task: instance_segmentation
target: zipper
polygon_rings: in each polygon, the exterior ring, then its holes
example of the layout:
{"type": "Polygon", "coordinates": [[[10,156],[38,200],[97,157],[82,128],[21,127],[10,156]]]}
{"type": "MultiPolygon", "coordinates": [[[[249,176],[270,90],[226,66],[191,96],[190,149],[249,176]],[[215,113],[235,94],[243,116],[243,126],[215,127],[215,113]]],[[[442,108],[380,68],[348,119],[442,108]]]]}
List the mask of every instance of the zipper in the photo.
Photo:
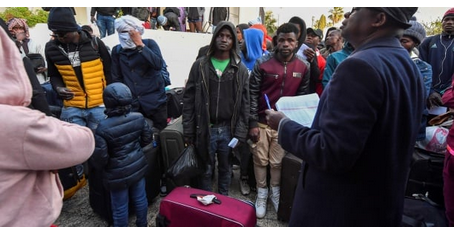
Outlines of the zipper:
{"type": "Polygon", "coordinates": [[[219,79],[218,77],[217,86],[218,84],[217,89],[217,95],[216,110],[216,124],[218,124],[219,123],[218,118],[219,110],[219,106],[220,90],[220,86],[222,75],[221,76],[219,79]]]}
{"type": "Polygon", "coordinates": [[[280,92],[280,96],[284,95],[283,94],[283,90],[285,85],[285,82],[287,74],[287,63],[289,62],[284,62],[284,73],[282,82],[280,92]]]}

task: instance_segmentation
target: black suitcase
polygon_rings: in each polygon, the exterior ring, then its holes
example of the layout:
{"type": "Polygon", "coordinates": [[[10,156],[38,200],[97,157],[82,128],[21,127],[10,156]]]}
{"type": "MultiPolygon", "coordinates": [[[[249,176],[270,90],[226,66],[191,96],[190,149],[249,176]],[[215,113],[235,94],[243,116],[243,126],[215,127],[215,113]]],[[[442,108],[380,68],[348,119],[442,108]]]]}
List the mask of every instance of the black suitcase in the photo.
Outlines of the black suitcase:
{"type": "Polygon", "coordinates": [[[404,208],[402,218],[401,226],[406,227],[447,227],[448,223],[446,218],[444,209],[428,198],[423,195],[417,195],[414,197],[406,197],[404,200],[404,208]]]}
{"type": "MultiPolygon", "coordinates": [[[[153,143],[152,143],[143,148],[143,151],[148,163],[148,170],[145,176],[146,186],[145,184],[147,199],[149,204],[158,196],[160,192],[161,176],[161,170],[159,158],[161,153],[161,148],[153,143]]],[[[159,138],[158,136],[154,138],[159,138]]]]}
{"type": "Polygon", "coordinates": [[[58,170],[58,175],[64,190],[64,200],[71,198],[76,192],[86,185],[86,181],[85,174],[82,172],[78,172],[76,166],[72,166],[72,167],[61,169],[58,170]]]}
{"type": "Polygon", "coordinates": [[[94,168],[88,161],[90,169],[90,176],[88,180],[89,188],[89,200],[90,206],[95,214],[99,215],[103,220],[107,221],[109,225],[113,225],[112,214],[111,203],[109,190],[105,186],[103,180],[103,169],[94,168]]]}
{"type": "Polygon", "coordinates": [[[444,207],[443,186],[443,171],[444,155],[417,148],[416,147],[413,153],[409,176],[407,184],[406,191],[405,195],[410,197],[414,194],[421,194],[426,196],[433,201],[439,205],[444,207]]]}
{"type": "MultiPolygon", "coordinates": [[[[179,156],[182,152],[184,148],[184,141],[182,121],[182,117],[181,116],[176,119],[164,129],[160,133],[160,139],[163,163],[163,172],[165,173],[169,167],[179,156]]],[[[176,179],[172,180],[168,178],[165,178],[166,182],[167,193],[168,193],[178,186],[191,185],[191,179],[176,179]]]]}
{"type": "Polygon", "coordinates": [[[176,118],[180,117],[182,113],[183,103],[183,98],[184,88],[182,87],[175,87],[177,88],[173,88],[166,91],[167,101],[167,112],[168,118],[176,118]]]}
{"type": "Polygon", "coordinates": [[[280,198],[278,210],[277,215],[278,220],[288,222],[290,218],[291,211],[293,206],[293,201],[299,175],[301,170],[302,160],[294,155],[289,153],[287,153],[284,157],[282,161],[281,179],[280,192],[280,198]]]}

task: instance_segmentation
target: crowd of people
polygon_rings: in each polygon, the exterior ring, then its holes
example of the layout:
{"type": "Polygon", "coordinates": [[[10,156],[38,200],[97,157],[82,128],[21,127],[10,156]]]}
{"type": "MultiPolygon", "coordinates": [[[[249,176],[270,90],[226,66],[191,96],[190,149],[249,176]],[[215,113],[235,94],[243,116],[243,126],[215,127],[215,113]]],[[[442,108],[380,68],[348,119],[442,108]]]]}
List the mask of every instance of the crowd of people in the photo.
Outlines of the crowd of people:
{"type": "MultiPolygon", "coordinates": [[[[268,198],[277,212],[280,201],[282,160],[287,153],[292,153],[303,160],[289,225],[294,226],[399,226],[402,218],[405,190],[412,155],[416,141],[426,139],[425,132],[431,109],[444,106],[451,108],[454,100],[452,89],[454,70],[454,8],[449,9],[442,17],[442,33],[427,38],[424,28],[413,16],[418,7],[394,7],[354,8],[345,14],[342,26],[330,28],[324,37],[321,29],[306,27],[306,22],[297,15],[280,25],[274,35],[270,35],[259,19],[236,25],[229,21],[229,7],[215,7],[209,10],[213,36],[209,44],[201,48],[189,72],[183,96],[182,122],[185,145],[193,145],[205,164],[204,172],[198,177],[196,187],[228,196],[235,157],[240,167],[240,190],[243,195],[256,191],[255,209],[257,218],[266,217],[268,198]],[[303,95],[316,93],[321,99],[311,128],[300,125],[275,108],[280,97],[303,95]],[[217,185],[212,184],[217,174],[217,185]]],[[[142,39],[145,28],[186,31],[186,21],[191,32],[203,32],[204,7],[166,7],[162,10],[155,7],[104,8],[92,7],[90,20],[97,23],[102,37],[116,33],[119,37],[119,44],[110,49],[87,28],[83,29],[76,22],[73,8],[55,6],[49,10],[48,26],[53,35],[43,50],[32,42],[25,19],[15,18],[2,23],[0,59],[10,67],[1,70],[4,83],[0,95],[2,126],[6,132],[2,133],[2,186],[0,192],[1,210],[8,209],[8,215],[0,218],[0,226],[50,226],[57,219],[62,207],[62,187],[55,170],[75,165],[82,170],[88,160],[89,167],[105,170],[104,183],[110,191],[113,226],[128,226],[128,200],[134,205],[137,216],[136,226],[147,226],[148,205],[145,193],[145,174],[148,167],[142,148],[149,144],[167,126],[166,85],[161,73],[164,62],[159,45],[152,39],[142,39]],[[58,119],[48,111],[48,105],[38,108],[31,107],[39,98],[32,95],[32,86],[48,80],[64,104],[58,119]],[[29,55],[42,54],[44,64],[26,72],[29,55]]],[[[454,131],[450,131],[443,172],[446,215],[450,226],[454,226],[454,131]]]]}
{"type": "Polygon", "coordinates": [[[114,20],[121,15],[130,15],[135,17],[142,21],[145,29],[160,29],[173,31],[203,33],[213,33],[217,24],[222,21],[228,21],[230,13],[229,7],[211,7],[208,19],[204,18],[205,7],[92,7],[90,14],[92,23],[96,23],[99,29],[101,38],[103,38],[108,35],[114,34],[114,20]],[[205,29],[206,25],[202,24],[205,21],[209,26],[205,29]],[[209,31],[209,27],[213,30],[209,31]]]}

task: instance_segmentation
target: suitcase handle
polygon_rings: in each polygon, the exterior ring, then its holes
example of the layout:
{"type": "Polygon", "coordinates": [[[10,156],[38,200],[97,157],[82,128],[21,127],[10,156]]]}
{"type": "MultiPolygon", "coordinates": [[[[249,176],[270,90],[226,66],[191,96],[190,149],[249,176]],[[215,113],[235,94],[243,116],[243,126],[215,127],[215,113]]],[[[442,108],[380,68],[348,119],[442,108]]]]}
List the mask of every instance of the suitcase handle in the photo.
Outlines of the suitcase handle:
{"type": "MultiPolygon", "coordinates": [[[[196,198],[196,200],[198,196],[203,196],[201,197],[208,195],[206,194],[192,194],[191,193],[190,198],[196,198]]],[[[221,204],[221,201],[216,197],[214,197],[212,201],[217,204],[221,204]]]]}

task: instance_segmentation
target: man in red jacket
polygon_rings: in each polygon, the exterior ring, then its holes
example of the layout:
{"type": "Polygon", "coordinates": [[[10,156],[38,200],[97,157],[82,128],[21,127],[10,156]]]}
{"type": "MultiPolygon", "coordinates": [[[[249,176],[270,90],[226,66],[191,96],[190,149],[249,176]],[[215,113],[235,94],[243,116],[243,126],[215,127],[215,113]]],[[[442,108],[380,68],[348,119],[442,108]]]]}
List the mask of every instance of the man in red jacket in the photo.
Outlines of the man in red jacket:
{"type": "Polygon", "coordinates": [[[251,113],[249,123],[249,135],[254,144],[252,146],[254,169],[257,185],[256,214],[258,218],[263,218],[266,214],[268,192],[267,179],[267,166],[270,165],[270,172],[271,200],[276,211],[278,209],[280,193],[281,165],[285,152],[277,142],[278,137],[277,132],[271,129],[266,123],[265,114],[265,109],[275,108],[275,104],[280,97],[308,94],[310,90],[309,85],[310,78],[308,62],[295,54],[297,47],[297,36],[299,31],[296,25],[292,23],[285,23],[280,26],[277,31],[277,44],[275,52],[261,57],[257,60],[250,77],[250,101],[251,113]],[[265,94],[268,98],[266,101],[265,94]]]}

